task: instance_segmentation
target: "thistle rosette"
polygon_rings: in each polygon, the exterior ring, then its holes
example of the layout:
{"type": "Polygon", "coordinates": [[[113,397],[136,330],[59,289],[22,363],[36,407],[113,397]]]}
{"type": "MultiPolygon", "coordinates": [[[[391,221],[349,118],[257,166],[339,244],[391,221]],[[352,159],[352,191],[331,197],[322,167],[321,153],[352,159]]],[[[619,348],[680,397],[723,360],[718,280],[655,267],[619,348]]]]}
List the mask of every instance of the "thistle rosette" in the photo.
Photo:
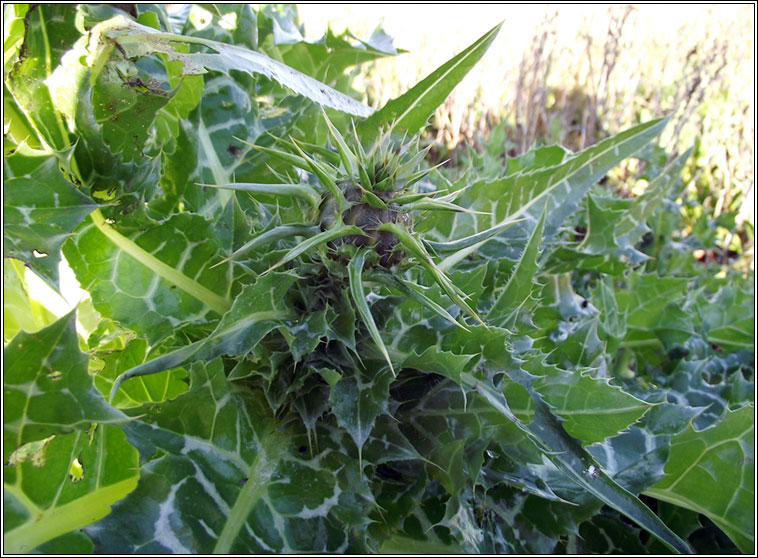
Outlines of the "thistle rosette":
{"type": "MultiPolygon", "coordinates": [[[[261,274],[260,278],[280,268],[290,267],[299,280],[300,301],[291,308],[301,314],[296,319],[300,324],[327,307],[358,316],[394,376],[395,368],[372,312],[366,290],[389,287],[404,294],[455,326],[467,329],[465,322],[427,294],[427,289],[410,279],[409,268],[420,266],[463,313],[480,324],[487,326],[467,301],[465,293],[459,289],[435,262],[437,254],[454,255],[496,235],[518,221],[509,221],[468,237],[447,242],[427,241],[413,226],[429,211],[472,212],[453,203],[463,191],[439,191],[418,186],[435,168],[423,168],[428,149],[420,149],[418,140],[395,139],[390,130],[383,132],[368,149],[363,146],[354,127],[348,140],[323,113],[331,144],[325,147],[275,137],[276,148],[247,144],[267,156],[314,175],[317,180],[293,182],[274,171],[279,183],[241,183],[207,184],[203,186],[246,192],[253,197],[298,199],[309,208],[298,222],[280,223],[274,219],[251,240],[216,265],[242,260],[248,252],[282,241],[290,246],[281,258],[261,274]],[[302,239],[292,246],[293,238],[302,239]]],[[[204,351],[219,352],[211,347],[222,347],[229,333],[222,330],[191,351],[166,355],[163,361],[137,367],[122,374],[114,386],[113,394],[126,379],[152,373],[196,359],[204,351]]],[[[320,361],[316,349],[308,358],[313,362],[320,361]]],[[[348,344],[348,349],[355,351],[355,344],[348,344]]]]}

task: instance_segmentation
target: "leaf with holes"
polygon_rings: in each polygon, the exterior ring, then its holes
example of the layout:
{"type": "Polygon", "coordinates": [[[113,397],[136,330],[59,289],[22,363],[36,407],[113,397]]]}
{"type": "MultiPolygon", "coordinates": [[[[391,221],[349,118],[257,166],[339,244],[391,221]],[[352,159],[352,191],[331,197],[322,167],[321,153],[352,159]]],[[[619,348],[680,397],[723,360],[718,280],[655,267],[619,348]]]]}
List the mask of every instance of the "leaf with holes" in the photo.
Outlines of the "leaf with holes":
{"type": "Polygon", "coordinates": [[[109,406],[94,387],[87,369],[88,356],[79,351],[74,314],[70,313],[36,333],[21,332],[12,339],[4,349],[3,399],[4,433],[4,462],[8,461],[10,454],[23,445],[54,435],[80,430],[87,430],[92,422],[104,424],[119,424],[128,419],[121,412],[109,406]]]}
{"type": "Polygon", "coordinates": [[[22,145],[9,157],[4,158],[4,177],[3,192],[4,214],[4,257],[11,257],[21,260],[43,278],[54,288],[58,290],[58,267],[61,247],[72,231],[97,206],[90,198],[79,191],[74,184],[65,179],[59,170],[59,161],[53,154],[43,151],[35,151],[22,145]]]}
{"type": "MultiPolygon", "coordinates": [[[[90,430],[51,436],[36,456],[4,468],[4,531],[3,538],[4,552],[26,554],[34,551],[71,552],[68,536],[85,526],[106,516],[110,511],[111,505],[124,497],[136,487],[139,474],[137,452],[126,440],[124,433],[117,427],[102,424],[90,430]]],[[[86,538],[77,544],[92,545],[86,538]]]]}

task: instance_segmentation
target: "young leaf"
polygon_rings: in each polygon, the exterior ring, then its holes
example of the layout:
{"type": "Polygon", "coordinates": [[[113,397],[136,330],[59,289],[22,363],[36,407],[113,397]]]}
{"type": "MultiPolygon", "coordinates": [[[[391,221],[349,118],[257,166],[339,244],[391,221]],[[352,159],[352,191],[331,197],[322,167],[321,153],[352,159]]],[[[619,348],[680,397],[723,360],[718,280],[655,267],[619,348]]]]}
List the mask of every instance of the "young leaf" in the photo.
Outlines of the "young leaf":
{"type": "Polygon", "coordinates": [[[501,22],[486,33],[463,51],[438,68],[428,76],[404,94],[390,101],[383,107],[361,123],[360,129],[362,137],[372,137],[377,134],[379,129],[391,123],[413,133],[425,125],[427,120],[474,65],[479,61],[492,43],[502,25],[501,22]]]}
{"type": "Polygon", "coordinates": [[[254,144],[245,141],[238,138],[234,138],[241,142],[256,150],[274,157],[299,168],[306,170],[310,170],[310,166],[305,158],[291,153],[275,149],[254,144]]]}
{"type": "Polygon", "coordinates": [[[435,264],[423,245],[404,228],[393,223],[384,223],[377,230],[386,230],[393,233],[398,239],[401,245],[407,249],[420,260],[421,264],[430,272],[434,279],[451,299],[456,304],[468,314],[480,323],[486,327],[486,325],[478,315],[468,304],[463,298],[458,290],[449,279],[435,264]]]}
{"type": "Polygon", "coordinates": [[[448,211],[468,213],[481,215],[485,215],[488,213],[481,211],[471,210],[443,200],[434,198],[428,198],[406,204],[405,209],[409,211],[448,211]]]}
{"type": "Polygon", "coordinates": [[[123,383],[131,378],[152,374],[177,367],[189,362],[200,361],[209,361],[221,355],[237,356],[249,352],[266,335],[291,317],[291,313],[284,303],[286,292],[296,279],[294,275],[287,273],[269,273],[247,287],[237,297],[231,309],[223,317],[213,332],[207,337],[197,342],[188,344],[123,372],[113,384],[110,394],[111,402],[123,383]]]}
{"type": "MultiPolygon", "coordinates": [[[[516,220],[502,223],[479,233],[463,238],[446,242],[439,242],[424,240],[424,244],[431,248],[437,252],[456,252],[470,248],[475,245],[479,247],[487,240],[495,236],[519,222],[525,219],[518,219],[516,220]]],[[[450,265],[443,265],[444,262],[438,266],[442,269],[449,269],[450,265]]]]}
{"type": "Polygon", "coordinates": [[[531,235],[523,252],[504,287],[496,296],[495,303],[488,313],[488,320],[492,323],[506,327],[514,323],[518,311],[530,296],[533,284],[533,279],[538,268],[537,260],[539,255],[539,249],[542,239],[547,209],[547,204],[531,235]]]}
{"type": "Polygon", "coordinates": [[[466,326],[453,318],[446,309],[433,300],[424,292],[425,288],[412,281],[408,281],[400,277],[392,276],[391,278],[381,273],[376,279],[390,286],[398,288],[421,304],[452,324],[467,330],[466,326]]]}
{"type": "Polygon", "coordinates": [[[322,114],[326,123],[330,134],[336,145],[346,173],[351,177],[356,176],[357,174],[357,168],[359,165],[357,157],[347,145],[343,136],[334,126],[329,119],[325,111],[322,110],[322,114]]]}
{"type": "Polygon", "coordinates": [[[287,184],[285,183],[267,184],[255,183],[227,183],[225,184],[197,184],[200,186],[248,192],[255,198],[255,194],[262,194],[272,196],[295,197],[302,198],[314,207],[318,207],[321,201],[321,195],[312,187],[306,184],[298,183],[287,184]]]}
{"type": "Polygon", "coordinates": [[[331,389],[329,400],[338,424],[347,430],[358,448],[359,462],[359,468],[362,469],[362,449],[369,437],[378,416],[388,411],[389,386],[394,376],[394,369],[392,375],[379,372],[368,381],[359,370],[355,370],[354,375],[342,377],[331,389]]]}
{"type": "Polygon", "coordinates": [[[272,242],[296,236],[310,236],[319,233],[320,229],[316,226],[294,224],[292,225],[282,225],[261,233],[238,249],[226,258],[212,267],[218,266],[230,260],[237,259],[242,255],[257,248],[264,246],[272,242]]]}
{"type": "MultiPolygon", "coordinates": [[[[186,379],[187,375],[183,369],[174,369],[148,376],[142,376],[138,382],[129,382],[120,388],[110,403],[114,406],[120,408],[138,405],[149,402],[157,402],[173,398],[186,391],[187,387],[186,379]]],[[[123,350],[109,350],[96,353],[97,357],[103,361],[102,369],[98,371],[93,380],[95,385],[102,394],[109,395],[115,382],[121,373],[143,363],[147,354],[147,342],[143,339],[138,338],[130,340],[123,350]]]]}
{"type": "Polygon", "coordinates": [[[308,169],[316,175],[321,183],[331,194],[337,202],[337,209],[341,212],[345,204],[344,195],[337,186],[333,177],[330,173],[328,169],[323,167],[320,163],[305,153],[296,140],[291,138],[292,144],[297,150],[308,165],[308,169]]]}
{"type": "Polygon", "coordinates": [[[363,230],[355,226],[351,225],[338,224],[331,228],[303,241],[291,250],[278,262],[266,271],[266,274],[277,268],[293,260],[313,247],[317,246],[347,235],[357,235],[364,236],[363,230]]]}
{"type": "Polygon", "coordinates": [[[381,336],[372,316],[364,293],[362,279],[362,272],[367,251],[360,250],[352,257],[348,266],[348,270],[350,282],[350,291],[358,312],[367,328],[371,337],[377,345],[389,366],[393,376],[396,375],[390,358],[381,336]]]}

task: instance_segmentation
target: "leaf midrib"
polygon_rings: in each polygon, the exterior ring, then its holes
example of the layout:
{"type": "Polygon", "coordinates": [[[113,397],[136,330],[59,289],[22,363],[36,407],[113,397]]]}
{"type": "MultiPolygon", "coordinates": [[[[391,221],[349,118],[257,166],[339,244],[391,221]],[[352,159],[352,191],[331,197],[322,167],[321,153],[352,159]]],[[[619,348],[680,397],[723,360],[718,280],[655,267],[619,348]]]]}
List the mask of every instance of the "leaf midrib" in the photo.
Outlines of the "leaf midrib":
{"type": "Polygon", "coordinates": [[[491,40],[493,36],[500,30],[500,24],[490,31],[476,43],[469,48],[469,52],[464,52],[460,59],[456,62],[436,80],[428,87],[422,93],[396,120],[401,126],[409,112],[421,103],[425,97],[434,92],[438,84],[444,80],[448,75],[469,59],[472,52],[477,52],[481,45],[486,43],[491,40]]]}
{"type": "Polygon", "coordinates": [[[176,269],[169,266],[139,246],[134,242],[120,234],[107,223],[98,208],[89,215],[92,221],[99,231],[115,244],[118,248],[155,273],[160,277],[175,285],[202,302],[211,309],[223,316],[231,307],[231,303],[225,298],[218,295],[186,276],[176,269]]]}
{"type": "MultiPolygon", "coordinates": [[[[618,143],[609,140],[607,148],[602,150],[579,166],[573,171],[566,175],[558,181],[551,184],[519,208],[516,212],[506,216],[506,219],[501,223],[505,223],[508,220],[520,217],[533,205],[539,200],[561,184],[567,182],[579,172],[613,149],[617,149],[621,146],[638,138],[645,133],[650,133],[652,130],[661,129],[668,119],[664,118],[656,121],[652,121],[651,125],[645,127],[641,130],[618,143]]],[[[560,166],[569,164],[571,160],[560,163],[560,166]]],[[[582,155],[579,152],[577,156],[582,155]]]]}
{"type": "Polygon", "coordinates": [[[266,441],[260,448],[248,471],[248,479],[228,514],[227,520],[213,550],[213,554],[229,554],[232,546],[236,540],[254,506],[263,497],[271,477],[274,473],[276,464],[281,457],[281,450],[276,449],[283,447],[285,440],[280,439],[279,435],[271,434],[266,441]]]}
{"type": "Polygon", "coordinates": [[[713,512],[713,510],[708,509],[677,493],[659,489],[650,488],[642,492],[643,494],[696,512],[707,516],[712,520],[716,519],[725,525],[749,539],[753,539],[754,534],[747,532],[739,526],[728,520],[724,516],[720,516],[713,512]]]}
{"type": "MultiPolygon", "coordinates": [[[[107,515],[111,505],[136,488],[138,480],[137,475],[99,489],[59,507],[53,508],[31,516],[28,521],[3,535],[3,551],[8,554],[26,553],[42,544],[59,536],[76,530],[90,524],[107,515]]],[[[4,492],[13,496],[23,502],[29,501],[18,486],[4,484],[4,492]]]]}

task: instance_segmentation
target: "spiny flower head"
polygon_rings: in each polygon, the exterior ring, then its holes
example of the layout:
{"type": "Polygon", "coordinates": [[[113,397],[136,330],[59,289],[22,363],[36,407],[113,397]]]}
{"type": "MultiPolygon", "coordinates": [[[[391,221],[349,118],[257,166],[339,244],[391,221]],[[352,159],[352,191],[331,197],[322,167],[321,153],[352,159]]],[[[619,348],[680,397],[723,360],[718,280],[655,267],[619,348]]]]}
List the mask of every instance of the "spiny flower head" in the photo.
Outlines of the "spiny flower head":
{"type": "MultiPolygon", "coordinates": [[[[482,325],[486,325],[466,300],[466,296],[435,263],[432,253],[455,253],[487,240],[514,223],[503,223],[469,237],[448,242],[426,241],[414,228],[414,219],[428,211],[471,212],[452,202],[463,192],[420,192],[417,185],[435,168],[420,168],[429,150],[419,149],[418,140],[398,140],[391,135],[392,128],[384,132],[366,149],[353,126],[349,143],[323,113],[329,132],[331,148],[276,138],[277,148],[250,145],[255,149],[314,175],[319,183],[291,182],[284,176],[279,184],[236,183],[210,186],[246,191],[255,197],[256,193],[302,199],[312,210],[303,214],[307,222],[289,223],[271,227],[233,253],[227,260],[236,258],[246,251],[270,242],[301,237],[305,238],[288,250],[282,258],[266,272],[291,263],[299,263],[299,275],[322,280],[324,273],[331,276],[336,284],[344,284],[354,304],[355,311],[394,374],[392,362],[370,310],[363,283],[364,273],[371,273],[372,282],[390,285],[462,329],[467,327],[424,293],[424,288],[404,277],[403,269],[410,266],[420,266],[459,309],[482,325]],[[315,272],[311,255],[315,252],[322,255],[320,271],[315,272]]],[[[338,287],[333,296],[345,301],[347,294],[338,287]]]]}

